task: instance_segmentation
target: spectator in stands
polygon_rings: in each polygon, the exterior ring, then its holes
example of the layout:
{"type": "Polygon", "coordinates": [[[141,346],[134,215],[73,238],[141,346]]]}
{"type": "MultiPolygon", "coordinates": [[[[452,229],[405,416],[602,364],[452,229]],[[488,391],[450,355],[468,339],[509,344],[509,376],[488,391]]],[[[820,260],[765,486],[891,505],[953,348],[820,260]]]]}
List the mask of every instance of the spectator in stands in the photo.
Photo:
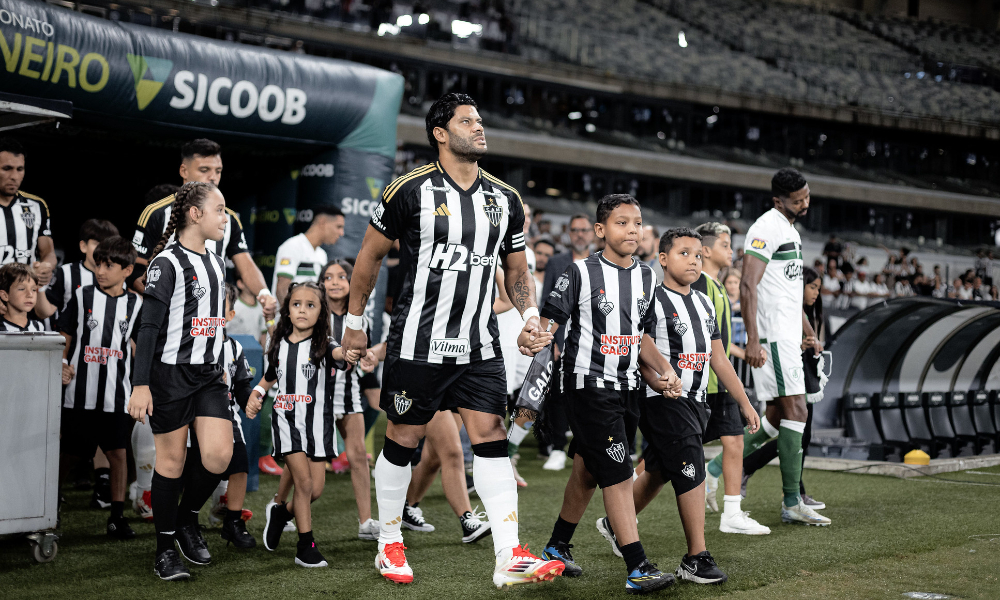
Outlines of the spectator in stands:
{"type": "Polygon", "coordinates": [[[856,261],[855,268],[858,273],[865,272],[863,273],[868,274],[869,269],[869,265],[867,257],[863,256],[856,261]]]}
{"type": "Polygon", "coordinates": [[[915,295],[909,279],[903,277],[898,279],[897,280],[895,286],[895,297],[909,297],[915,295]]]}
{"type": "Polygon", "coordinates": [[[963,279],[961,285],[957,291],[957,297],[962,300],[973,300],[973,283],[971,279],[963,279]]]}
{"type": "Polygon", "coordinates": [[[549,237],[543,237],[535,241],[533,249],[535,254],[535,269],[534,276],[536,280],[536,298],[541,298],[541,293],[544,286],[544,281],[546,269],[549,261],[556,252],[555,244],[549,237]]]}
{"type": "Polygon", "coordinates": [[[963,289],[964,283],[960,277],[957,277],[948,287],[946,291],[946,298],[957,299],[959,292],[963,289]]]}
{"type": "Polygon", "coordinates": [[[659,263],[658,256],[659,231],[655,226],[645,225],[642,230],[643,234],[642,240],[639,246],[639,259],[651,266],[657,278],[658,283],[662,281],[663,277],[662,267],[659,263]]]}
{"type": "Polygon", "coordinates": [[[988,300],[990,297],[990,290],[989,286],[985,286],[981,277],[977,275],[973,280],[972,287],[974,300],[988,300]]]}
{"type": "Polygon", "coordinates": [[[855,286],[857,282],[855,270],[851,262],[845,261],[841,267],[842,276],[841,289],[837,304],[838,308],[845,309],[851,308],[853,297],[855,294],[855,286]]]}
{"type": "Polygon", "coordinates": [[[839,265],[841,261],[841,255],[843,251],[843,246],[835,234],[831,234],[828,241],[824,246],[822,254],[828,259],[834,259],[837,263],[839,265]]]}
{"type": "Polygon", "coordinates": [[[871,299],[869,303],[877,301],[882,301],[889,298],[891,294],[889,289],[885,282],[885,275],[881,273],[877,273],[872,281],[871,294],[871,299]]]}
{"type": "Polygon", "coordinates": [[[822,297],[825,304],[830,307],[837,307],[837,300],[841,293],[842,287],[843,275],[838,268],[838,264],[836,259],[827,259],[827,267],[823,277],[822,297]]]}
{"type": "Polygon", "coordinates": [[[993,269],[992,260],[992,253],[987,254],[986,249],[981,249],[976,252],[975,271],[975,275],[981,278],[985,282],[992,285],[992,273],[993,269]]]}
{"type": "Polygon", "coordinates": [[[867,272],[859,269],[858,268],[853,287],[853,293],[850,301],[851,307],[863,310],[868,306],[872,292],[872,283],[867,278],[867,272]]]}

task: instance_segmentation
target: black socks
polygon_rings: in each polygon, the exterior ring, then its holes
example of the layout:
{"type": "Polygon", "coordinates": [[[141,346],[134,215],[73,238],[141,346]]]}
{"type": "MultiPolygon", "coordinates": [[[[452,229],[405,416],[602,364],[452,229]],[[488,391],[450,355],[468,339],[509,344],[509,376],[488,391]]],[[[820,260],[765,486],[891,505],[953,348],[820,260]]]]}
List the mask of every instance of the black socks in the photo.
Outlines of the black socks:
{"type": "Polygon", "coordinates": [[[630,575],[646,558],[641,542],[637,541],[630,544],[619,546],[626,564],[627,570],[630,575]]]}
{"type": "Polygon", "coordinates": [[[177,525],[178,502],[182,487],[182,478],[168,478],[154,471],[151,486],[151,501],[155,528],[157,533],[157,557],[163,552],[174,547],[174,535],[177,525]]]}
{"type": "Polygon", "coordinates": [[[576,528],[578,524],[569,522],[564,520],[560,517],[558,517],[553,530],[552,535],[547,545],[552,545],[560,542],[565,543],[569,543],[573,536],[576,528]]]}

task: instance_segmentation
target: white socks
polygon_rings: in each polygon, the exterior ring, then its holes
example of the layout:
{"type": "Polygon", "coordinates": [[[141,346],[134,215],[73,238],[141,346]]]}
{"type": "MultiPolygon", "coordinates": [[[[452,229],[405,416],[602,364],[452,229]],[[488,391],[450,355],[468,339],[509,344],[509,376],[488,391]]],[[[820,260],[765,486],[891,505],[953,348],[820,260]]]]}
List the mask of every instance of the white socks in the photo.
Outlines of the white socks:
{"type": "MultiPolygon", "coordinates": [[[[806,426],[805,422],[794,421],[786,419],[782,419],[779,426],[782,428],[786,428],[798,432],[799,434],[803,434],[806,426]]],[[[777,435],[777,430],[774,434],[777,435]]]]}
{"type": "Polygon", "coordinates": [[[136,467],[136,485],[140,492],[151,490],[156,455],[155,442],[148,418],[145,423],[136,423],[133,429],[131,439],[136,467]]]}
{"type": "Polygon", "coordinates": [[[495,553],[499,557],[503,551],[507,551],[519,545],[518,532],[518,495],[510,460],[506,458],[485,458],[474,455],[473,466],[473,475],[476,491],[482,501],[491,525],[495,553]]]}
{"type": "Polygon", "coordinates": [[[732,516],[741,513],[741,496],[738,494],[733,496],[728,495],[724,495],[724,507],[723,516],[732,516]]]}
{"type": "MultiPolygon", "coordinates": [[[[766,416],[762,416],[761,421],[761,427],[768,435],[771,438],[777,437],[779,433],[778,429],[768,422],[766,416]]],[[[783,419],[780,423],[784,423],[783,419]]]]}
{"type": "MultiPolygon", "coordinates": [[[[392,464],[380,452],[374,470],[374,474],[380,531],[379,542],[380,546],[404,541],[401,532],[402,516],[406,500],[406,494],[411,478],[411,469],[410,465],[403,467],[392,464]]],[[[508,470],[511,464],[507,459],[508,470]]]]}
{"type": "Polygon", "coordinates": [[[515,446],[519,446],[530,431],[531,423],[527,423],[528,428],[524,428],[513,422],[508,432],[508,437],[507,439],[509,443],[515,446]]]}

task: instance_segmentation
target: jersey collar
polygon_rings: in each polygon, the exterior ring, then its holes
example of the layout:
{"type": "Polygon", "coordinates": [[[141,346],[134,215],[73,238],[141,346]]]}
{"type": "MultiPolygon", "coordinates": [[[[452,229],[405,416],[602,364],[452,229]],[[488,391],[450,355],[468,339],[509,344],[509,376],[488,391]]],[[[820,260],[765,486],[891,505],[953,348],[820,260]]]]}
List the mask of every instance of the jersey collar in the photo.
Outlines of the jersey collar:
{"type": "Polygon", "coordinates": [[[605,258],[603,252],[596,253],[599,259],[600,260],[609,266],[619,270],[631,270],[637,267],[639,262],[633,255],[632,260],[632,264],[628,267],[622,267],[605,258]]]}
{"type": "Polygon", "coordinates": [[[462,195],[470,196],[478,190],[482,185],[482,170],[478,168],[477,175],[477,179],[469,189],[464,189],[455,182],[451,177],[443,168],[437,160],[435,164],[448,184],[462,195]]]}

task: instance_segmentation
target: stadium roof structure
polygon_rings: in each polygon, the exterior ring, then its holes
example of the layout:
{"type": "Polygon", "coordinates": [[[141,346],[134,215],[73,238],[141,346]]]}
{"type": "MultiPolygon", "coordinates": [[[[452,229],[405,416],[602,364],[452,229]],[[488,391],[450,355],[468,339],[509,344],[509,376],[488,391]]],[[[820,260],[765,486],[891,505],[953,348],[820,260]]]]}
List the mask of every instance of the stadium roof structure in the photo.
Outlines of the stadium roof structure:
{"type": "Polygon", "coordinates": [[[56,100],[50,100],[15,94],[0,92],[0,131],[6,131],[53,121],[57,119],[71,119],[73,110],[71,102],[56,100]]]}
{"type": "Polygon", "coordinates": [[[841,399],[856,394],[884,394],[991,390],[1000,388],[1000,302],[973,302],[923,297],[891,299],[863,310],[840,327],[826,346],[833,354],[832,372],[826,387],[824,400],[816,405],[814,414],[815,428],[836,427],[840,422],[841,399]]]}

